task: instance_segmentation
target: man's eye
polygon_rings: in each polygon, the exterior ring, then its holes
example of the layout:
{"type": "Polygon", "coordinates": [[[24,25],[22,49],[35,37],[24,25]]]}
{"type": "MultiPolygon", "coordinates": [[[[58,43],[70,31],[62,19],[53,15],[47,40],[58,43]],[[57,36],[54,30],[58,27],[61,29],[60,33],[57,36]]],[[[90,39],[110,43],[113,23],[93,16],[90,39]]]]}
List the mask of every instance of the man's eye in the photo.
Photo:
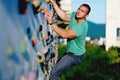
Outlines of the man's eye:
{"type": "Polygon", "coordinates": [[[81,11],[84,13],[84,11],[82,9],[81,11]]]}

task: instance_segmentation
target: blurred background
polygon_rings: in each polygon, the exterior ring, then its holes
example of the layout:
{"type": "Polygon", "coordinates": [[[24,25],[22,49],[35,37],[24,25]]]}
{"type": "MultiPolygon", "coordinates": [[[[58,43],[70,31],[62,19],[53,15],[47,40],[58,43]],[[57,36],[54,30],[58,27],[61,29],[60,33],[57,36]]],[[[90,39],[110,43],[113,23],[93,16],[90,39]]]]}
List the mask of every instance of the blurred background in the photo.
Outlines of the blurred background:
{"type": "MultiPolygon", "coordinates": [[[[120,23],[119,25],[120,18],[120,14],[119,16],[120,10],[119,5],[120,1],[106,0],[71,0],[67,1],[65,0],[61,0],[61,8],[67,12],[67,13],[71,13],[72,11],[76,11],[80,4],[86,3],[90,5],[91,7],[91,11],[87,19],[89,26],[88,33],[86,39],[86,47],[87,51],[85,55],[85,57],[81,64],[74,67],[67,72],[63,75],[62,74],[61,80],[100,80],[119,80],[120,70],[119,71],[120,63],[120,23]],[[69,5],[73,5],[72,6],[66,7],[65,4],[68,6],[69,5]]],[[[58,49],[59,54],[60,54],[64,52],[64,48],[66,48],[66,45],[61,45],[60,45],[58,49]]],[[[65,44],[66,44],[65,40],[64,39],[65,44]]]]}

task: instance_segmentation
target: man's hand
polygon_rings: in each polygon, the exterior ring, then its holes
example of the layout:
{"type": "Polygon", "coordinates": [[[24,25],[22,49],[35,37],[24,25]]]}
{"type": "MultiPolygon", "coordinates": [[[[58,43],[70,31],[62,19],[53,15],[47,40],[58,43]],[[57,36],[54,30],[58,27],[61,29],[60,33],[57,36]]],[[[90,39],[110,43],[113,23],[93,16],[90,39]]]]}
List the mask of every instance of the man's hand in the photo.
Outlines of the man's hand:
{"type": "Polygon", "coordinates": [[[52,3],[56,2],[54,0],[50,0],[51,4],[52,3]]]}
{"type": "Polygon", "coordinates": [[[45,20],[46,18],[49,24],[53,22],[52,16],[53,18],[53,16],[49,11],[45,10],[45,20]]]}

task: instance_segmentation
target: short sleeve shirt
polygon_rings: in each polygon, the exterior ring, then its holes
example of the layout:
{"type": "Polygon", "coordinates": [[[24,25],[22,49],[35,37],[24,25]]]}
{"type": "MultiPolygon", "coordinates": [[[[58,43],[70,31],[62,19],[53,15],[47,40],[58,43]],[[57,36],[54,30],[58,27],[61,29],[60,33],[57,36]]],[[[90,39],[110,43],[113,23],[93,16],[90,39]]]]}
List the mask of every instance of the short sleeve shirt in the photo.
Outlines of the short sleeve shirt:
{"type": "Polygon", "coordinates": [[[76,37],[77,38],[72,39],[68,39],[67,42],[67,52],[71,52],[75,54],[76,55],[83,55],[86,51],[85,46],[85,42],[88,28],[88,24],[87,21],[79,23],[76,23],[75,17],[76,13],[74,12],[73,12],[70,17],[71,19],[71,20],[68,26],[68,29],[73,29],[74,33],[75,31],[76,37]]]}

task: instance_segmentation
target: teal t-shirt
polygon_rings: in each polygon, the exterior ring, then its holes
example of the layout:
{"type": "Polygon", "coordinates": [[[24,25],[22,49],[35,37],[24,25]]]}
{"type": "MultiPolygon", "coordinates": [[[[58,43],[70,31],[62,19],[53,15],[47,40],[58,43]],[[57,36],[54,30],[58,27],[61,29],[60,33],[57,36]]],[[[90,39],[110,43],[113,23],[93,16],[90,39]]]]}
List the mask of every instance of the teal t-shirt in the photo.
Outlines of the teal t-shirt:
{"type": "Polygon", "coordinates": [[[75,14],[77,13],[73,12],[71,15],[71,20],[68,26],[68,29],[73,29],[73,30],[76,34],[76,38],[72,39],[68,39],[67,42],[67,52],[71,52],[75,54],[76,55],[81,55],[85,53],[86,51],[85,46],[86,34],[87,36],[88,25],[87,21],[80,23],[76,23],[75,18],[75,14]]]}

